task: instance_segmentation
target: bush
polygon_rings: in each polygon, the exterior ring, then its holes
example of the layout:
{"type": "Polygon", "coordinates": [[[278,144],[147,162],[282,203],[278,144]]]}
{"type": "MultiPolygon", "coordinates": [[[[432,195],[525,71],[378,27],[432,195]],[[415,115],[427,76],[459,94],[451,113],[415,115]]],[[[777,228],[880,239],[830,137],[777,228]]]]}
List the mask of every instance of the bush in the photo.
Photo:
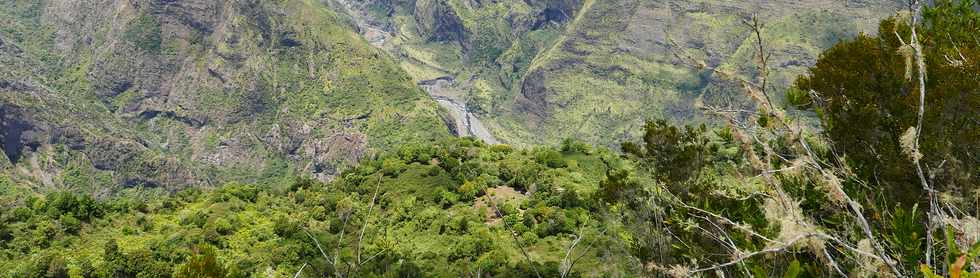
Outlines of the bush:
{"type": "Polygon", "coordinates": [[[709,141],[705,135],[706,127],[702,125],[698,127],[687,126],[679,128],[662,119],[654,121],[648,121],[645,126],[642,145],[628,142],[622,144],[622,151],[652,166],[659,179],[672,184],[684,182],[696,175],[707,162],[708,148],[709,141]]]}
{"type": "Polygon", "coordinates": [[[186,262],[176,267],[174,273],[174,278],[226,278],[227,272],[223,265],[216,259],[216,252],[214,248],[208,245],[200,245],[195,248],[194,254],[189,257],[186,262]]]}
{"type": "Polygon", "coordinates": [[[67,192],[57,192],[48,195],[45,202],[44,209],[49,217],[56,219],[65,214],[71,214],[75,217],[83,221],[88,221],[96,217],[100,217],[103,213],[103,206],[90,196],[86,195],[78,195],[67,192]]]}
{"type": "Polygon", "coordinates": [[[230,183],[223,186],[219,190],[217,195],[220,201],[228,201],[235,198],[248,202],[254,203],[257,199],[259,190],[255,185],[249,184],[230,183]]]}
{"type": "Polygon", "coordinates": [[[67,233],[77,234],[81,227],[81,221],[76,218],[70,214],[64,214],[59,217],[59,222],[63,228],[67,233]]]}
{"type": "Polygon", "coordinates": [[[558,151],[548,148],[550,149],[543,149],[535,151],[535,158],[538,163],[545,165],[551,168],[563,168],[567,166],[567,164],[560,153],[558,151]]]}
{"type": "Polygon", "coordinates": [[[592,146],[587,143],[577,140],[568,138],[562,141],[561,148],[562,152],[569,152],[587,154],[592,154],[593,150],[592,151],[592,146]]]}
{"type": "MultiPolygon", "coordinates": [[[[798,101],[817,105],[805,107],[818,113],[826,133],[833,143],[834,149],[843,151],[849,163],[862,180],[874,181],[884,187],[890,198],[905,204],[918,203],[924,205],[923,191],[913,167],[911,144],[903,144],[902,135],[918,125],[919,87],[910,47],[898,37],[910,38],[911,29],[904,19],[892,17],[880,23],[878,37],[863,35],[855,39],[840,43],[823,53],[815,66],[794,84],[801,92],[817,92],[821,99],[798,101]]],[[[980,33],[980,14],[976,10],[975,1],[937,1],[935,7],[925,9],[922,26],[918,26],[927,73],[925,106],[918,153],[924,154],[921,165],[943,165],[930,182],[946,192],[959,194],[956,198],[973,199],[968,189],[980,184],[980,177],[977,173],[976,142],[980,142],[980,123],[976,119],[980,112],[980,77],[976,74],[980,68],[980,47],[974,34],[980,33]]]]}

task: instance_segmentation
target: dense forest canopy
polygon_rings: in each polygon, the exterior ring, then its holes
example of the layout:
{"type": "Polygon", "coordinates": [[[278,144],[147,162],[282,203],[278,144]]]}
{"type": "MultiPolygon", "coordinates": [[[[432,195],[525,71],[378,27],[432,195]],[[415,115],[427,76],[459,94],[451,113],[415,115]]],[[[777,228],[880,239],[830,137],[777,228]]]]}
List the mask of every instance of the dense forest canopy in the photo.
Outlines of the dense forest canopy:
{"type": "MultiPolygon", "coordinates": [[[[755,79],[742,74],[727,75],[756,107],[752,111],[704,103],[701,110],[727,124],[679,126],[665,120],[649,120],[635,139],[623,142],[617,151],[568,138],[559,145],[524,148],[487,144],[472,138],[436,138],[425,141],[390,142],[392,149],[367,156],[329,182],[297,174],[278,177],[259,184],[236,182],[170,192],[134,186],[110,196],[97,196],[80,188],[39,191],[0,175],[0,276],[9,277],[726,277],[980,277],[980,41],[980,6],[972,0],[945,0],[882,20],[877,33],[844,40],[824,52],[815,65],[784,92],[769,84],[766,41],[756,29],[755,79]]],[[[678,52],[677,59],[697,70],[709,71],[688,56],[678,52]]],[[[156,37],[139,38],[153,48],[159,46],[156,37]]],[[[78,172],[75,184],[95,181],[78,172]]],[[[747,21],[750,28],[759,28],[759,21],[747,21]]]]}

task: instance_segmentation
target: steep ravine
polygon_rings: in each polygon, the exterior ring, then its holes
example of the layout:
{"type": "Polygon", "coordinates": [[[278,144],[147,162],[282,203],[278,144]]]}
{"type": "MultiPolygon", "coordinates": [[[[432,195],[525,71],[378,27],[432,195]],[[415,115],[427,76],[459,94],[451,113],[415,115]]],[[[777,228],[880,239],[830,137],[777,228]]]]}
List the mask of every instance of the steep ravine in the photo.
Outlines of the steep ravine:
{"type": "MultiPolygon", "coordinates": [[[[417,81],[418,86],[426,91],[429,96],[448,111],[449,123],[454,126],[449,126],[450,130],[454,130],[457,136],[462,137],[472,136],[490,144],[496,144],[500,143],[478,117],[467,108],[465,100],[461,98],[463,94],[454,88],[456,76],[445,76],[434,79],[417,81]]],[[[392,34],[381,27],[373,25],[353,8],[354,3],[346,0],[334,0],[333,4],[340,7],[345,13],[351,17],[359,32],[372,46],[383,49],[384,43],[392,34]]]]}
{"type": "MultiPolygon", "coordinates": [[[[683,53],[704,62],[707,67],[755,79],[755,45],[749,30],[742,22],[755,15],[765,24],[761,31],[767,50],[772,52],[770,81],[775,90],[784,90],[818,58],[820,52],[840,40],[876,31],[875,22],[902,9],[902,0],[857,1],[810,0],[799,1],[571,0],[497,0],[493,1],[419,0],[324,0],[344,3],[356,21],[380,27],[390,35],[383,45],[417,81],[452,75],[457,80],[451,89],[464,94],[470,109],[478,113],[499,139],[515,145],[553,144],[570,137],[594,144],[615,147],[622,139],[639,136],[644,119],[662,118],[677,122],[700,123],[716,121],[695,108],[697,103],[721,106],[747,106],[747,100],[734,93],[726,78],[690,68],[676,58],[674,54],[683,53]]],[[[376,42],[385,34],[364,27],[364,37],[376,42]]]]}
{"type": "Polygon", "coordinates": [[[499,142],[486,127],[478,117],[467,108],[465,101],[458,99],[457,94],[451,93],[451,88],[454,78],[446,76],[437,79],[420,81],[418,84],[422,88],[437,102],[448,111],[454,125],[451,129],[456,131],[456,135],[462,137],[472,136],[478,138],[487,143],[492,144],[499,144],[499,142]]]}

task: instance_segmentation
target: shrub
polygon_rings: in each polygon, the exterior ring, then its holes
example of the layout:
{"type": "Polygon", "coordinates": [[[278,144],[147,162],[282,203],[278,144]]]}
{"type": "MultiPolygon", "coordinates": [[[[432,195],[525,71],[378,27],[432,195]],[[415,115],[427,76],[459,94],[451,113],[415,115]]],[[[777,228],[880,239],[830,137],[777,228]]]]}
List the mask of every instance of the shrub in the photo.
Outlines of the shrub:
{"type": "Polygon", "coordinates": [[[65,231],[73,234],[77,234],[81,227],[81,221],[76,218],[70,213],[68,214],[64,214],[59,217],[59,222],[65,231]]]}
{"type": "MultiPolygon", "coordinates": [[[[804,98],[795,102],[816,104],[804,107],[816,111],[835,149],[844,153],[849,163],[862,180],[873,181],[885,187],[891,198],[905,204],[921,202],[924,193],[915,172],[910,153],[911,144],[903,144],[902,135],[918,125],[919,87],[911,48],[898,38],[910,38],[911,29],[904,19],[895,17],[882,21],[877,37],[865,35],[836,45],[824,53],[809,73],[796,81],[795,85],[801,92],[816,92],[821,98],[811,99],[791,90],[791,98],[804,98]]],[[[918,26],[927,73],[925,108],[919,139],[919,153],[924,154],[921,165],[943,165],[943,170],[933,174],[932,183],[949,193],[961,193],[960,197],[971,198],[967,189],[980,184],[980,175],[959,173],[977,173],[976,142],[980,142],[980,122],[975,120],[980,113],[980,62],[980,47],[975,36],[980,30],[980,14],[975,11],[975,1],[937,1],[935,7],[925,9],[923,26],[918,26]]]]}
{"type": "Polygon", "coordinates": [[[567,164],[564,160],[562,156],[558,151],[549,148],[547,149],[540,149],[535,152],[535,158],[538,163],[545,165],[551,168],[563,168],[567,166],[567,164]]]}
{"type": "Polygon", "coordinates": [[[216,255],[217,251],[210,245],[200,245],[195,247],[194,254],[189,257],[185,262],[175,268],[173,278],[222,278],[227,277],[228,273],[226,269],[218,260],[216,255]]]}
{"type": "Polygon", "coordinates": [[[258,196],[259,190],[255,185],[249,184],[230,183],[225,185],[221,187],[216,195],[220,201],[228,201],[234,198],[240,199],[240,200],[253,203],[257,200],[258,196]]]}
{"type": "Polygon", "coordinates": [[[56,219],[65,214],[71,214],[81,220],[88,221],[93,218],[101,216],[103,212],[103,208],[101,204],[88,195],[78,195],[68,192],[58,192],[47,195],[47,201],[43,207],[49,217],[56,219]]]}

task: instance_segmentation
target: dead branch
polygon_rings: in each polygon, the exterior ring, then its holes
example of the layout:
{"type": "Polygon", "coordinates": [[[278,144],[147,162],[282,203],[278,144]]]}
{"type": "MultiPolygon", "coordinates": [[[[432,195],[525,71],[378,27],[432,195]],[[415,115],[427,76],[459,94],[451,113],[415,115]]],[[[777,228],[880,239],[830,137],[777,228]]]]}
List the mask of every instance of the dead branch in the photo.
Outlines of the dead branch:
{"type": "Polygon", "coordinates": [[[347,224],[351,217],[351,213],[348,213],[344,219],[344,221],[341,227],[340,234],[338,239],[337,246],[335,252],[335,258],[336,258],[333,262],[334,268],[336,272],[337,277],[344,277],[344,275],[341,275],[339,268],[337,268],[337,263],[340,262],[341,250],[343,246],[343,240],[345,233],[347,224]]]}
{"type": "Polygon", "coordinates": [[[322,255],[327,261],[327,262],[331,264],[335,264],[335,262],[325,253],[317,239],[308,231],[304,228],[304,232],[313,240],[316,246],[322,255]]]}
{"type": "Polygon", "coordinates": [[[381,186],[382,182],[383,174],[379,174],[378,181],[370,204],[364,220],[361,227],[355,251],[357,263],[359,266],[362,262],[361,257],[361,248],[363,239],[368,223],[368,219],[371,215],[377,199],[381,186]]]}
{"type": "Polygon", "coordinates": [[[294,278],[298,278],[299,276],[308,264],[306,263],[304,263],[301,267],[295,274],[293,277],[294,278]]]}
{"type": "Polygon", "coordinates": [[[759,87],[768,105],[768,111],[775,111],[775,107],[772,102],[767,90],[768,86],[768,77],[769,73],[768,62],[770,54],[765,53],[764,41],[762,37],[762,25],[757,14],[751,18],[751,21],[743,21],[743,24],[747,25],[753,32],[756,40],[759,63],[758,67],[759,67],[762,83],[759,87]]]}
{"type": "Polygon", "coordinates": [[[914,51],[915,62],[918,70],[919,103],[913,150],[919,156],[913,156],[913,161],[917,175],[923,188],[926,192],[930,206],[927,222],[927,238],[926,265],[932,267],[933,246],[935,241],[932,234],[937,225],[942,226],[945,231],[945,225],[942,225],[943,213],[938,209],[939,205],[937,199],[935,189],[929,183],[921,165],[921,161],[920,140],[923,127],[925,108],[926,86],[926,69],[925,58],[922,51],[922,46],[917,33],[918,16],[921,12],[921,6],[918,0],[910,0],[910,9],[912,9],[911,23],[910,27],[911,31],[910,45],[914,51]]]}
{"type": "Polygon", "coordinates": [[[835,271],[836,272],[842,277],[848,277],[846,273],[841,269],[837,263],[833,258],[829,252],[824,247],[823,254],[823,258],[827,260],[827,261],[835,271]]]}
{"type": "MultiPolygon", "coordinates": [[[[833,184],[834,189],[837,193],[845,202],[867,238],[878,253],[878,255],[891,269],[893,273],[899,277],[903,277],[902,273],[895,264],[896,264],[887,254],[887,252],[875,237],[870,225],[862,212],[860,204],[855,201],[839,187],[839,184],[833,184]]],[[[806,152],[806,161],[819,171],[823,176],[837,177],[837,174],[827,170],[816,160],[816,156],[805,140],[801,138],[799,142],[806,152]]],[[[838,156],[838,162],[842,160],[838,156]]]]}
{"type": "MultiPolygon", "coordinates": [[[[751,166],[756,169],[768,184],[776,195],[771,198],[787,209],[792,206],[791,199],[782,189],[773,175],[789,169],[772,169],[774,157],[790,163],[792,159],[776,153],[768,143],[769,138],[780,138],[780,129],[790,136],[788,142],[798,142],[807,152],[795,155],[807,161],[810,167],[825,177],[837,179],[837,172],[848,172],[846,171],[831,171],[824,168],[804,140],[802,127],[798,122],[795,128],[791,125],[784,112],[773,104],[768,92],[768,65],[769,55],[767,55],[758,17],[753,17],[751,21],[744,22],[753,32],[758,54],[758,65],[761,85],[748,81],[734,74],[723,72],[716,69],[710,69],[721,76],[742,84],[743,91],[759,106],[766,109],[765,114],[773,117],[780,127],[762,127],[765,138],[760,138],[756,131],[747,124],[742,123],[734,114],[744,114],[740,111],[707,108],[707,112],[722,116],[733,126],[733,134],[738,141],[751,166]],[[762,157],[758,156],[755,149],[756,144],[762,146],[762,157]]],[[[839,185],[835,185],[833,194],[844,201],[859,226],[878,254],[870,254],[853,247],[842,240],[822,233],[811,233],[803,236],[829,240],[859,255],[875,258],[884,262],[897,277],[905,277],[894,261],[876,238],[858,203],[848,196],[839,185]]],[[[772,243],[781,243],[776,247],[770,248],[740,256],[734,261],[712,267],[695,270],[692,273],[714,270],[739,263],[743,260],[759,254],[781,252],[803,238],[799,237],[786,243],[767,238],[722,216],[683,204],[687,208],[709,215],[752,235],[772,243]]],[[[707,66],[682,50],[674,56],[700,70],[707,66]]],[[[822,254],[836,272],[843,273],[832,257],[823,249],[822,254]]],[[[749,122],[761,115],[749,112],[749,122]]],[[[799,167],[795,163],[791,163],[792,167],[799,167]]],[[[670,42],[676,46],[676,42],[670,42]]]]}
{"type": "Polygon", "coordinates": [[[564,278],[570,272],[571,268],[571,263],[569,259],[574,249],[579,243],[583,237],[577,234],[573,236],[576,238],[573,240],[568,248],[566,248],[566,254],[562,260],[561,267],[561,277],[564,278]]]}
{"type": "MultiPolygon", "coordinates": [[[[586,255],[587,255],[589,251],[593,248],[594,244],[598,241],[598,238],[589,242],[589,243],[583,251],[571,261],[569,265],[568,270],[569,272],[574,266],[574,265],[586,255]]],[[[606,230],[607,229],[603,229],[599,234],[599,236],[601,236],[605,234],[606,230]]],[[[562,277],[564,277],[569,273],[564,273],[562,277]]]]}
{"type": "Polygon", "coordinates": [[[767,248],[762,250],[739,255],[735,259],[725,263],[715,265],[711,267],[701,268],[692,270],[688,273],[692,274],[721,269],[733,265],[738,264],[746,260],[759,255],[770,253],[777,253],[785,251],[794,246],[798,242],[804,239],[817,236],[817,234],[803,234],[794,238],[787,243],[776,247],[767,248]]]}

